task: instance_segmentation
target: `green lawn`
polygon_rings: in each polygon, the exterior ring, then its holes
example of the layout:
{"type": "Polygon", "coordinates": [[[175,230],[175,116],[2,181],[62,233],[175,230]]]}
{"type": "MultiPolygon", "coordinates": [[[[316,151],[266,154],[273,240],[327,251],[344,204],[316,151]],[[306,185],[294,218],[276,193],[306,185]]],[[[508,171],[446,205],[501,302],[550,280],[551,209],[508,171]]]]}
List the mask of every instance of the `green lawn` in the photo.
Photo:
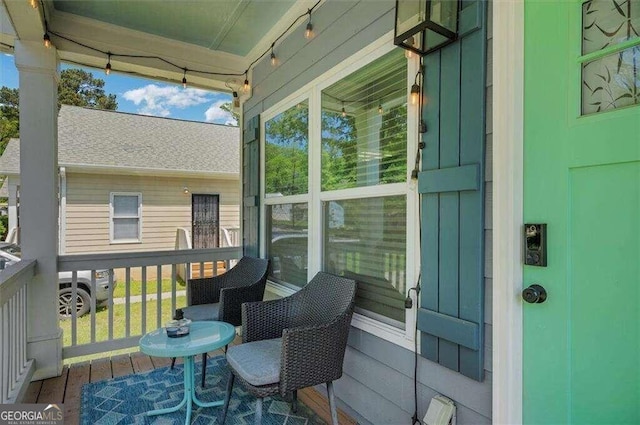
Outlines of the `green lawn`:
{"type": "MultiPolygon", "coordinates": [[[[161,305],[161,322],[157,324],[157,304],[156,300],[147,302],[146,311],[146,333],[163,326],[166,322],[170,321],[172,315],[171,298],[162,300],[161,305]]],[[[126,334],[126,309],[124,304],[113,305],[113,339],[124,338],[126,334]]],[[[108,324],[109,314],[107,306],[97,307],[96,316],[96,342],[108,340],[108,324]]],[[[77,345],[87,344],[91,342],[91,314],[87,314],[77,319],[77,345]]],[[[142,335],[142,303],[130,303],[130,336],[142,335]]],[[[63,346],[71,346],[71,320],[61,320],[60,325],[63,330],[63,346]]],[[[186,297],[181,296],[176,298],[176,307],[179,308],[186,305],[186,297]]],[[[102,353],[96,357],[108,357],[111,353],[102,353]]],[[[89,357],[84,357],[70,360],[75,361],[85,360],[89,357]]]]}
{"type": "MultiPolygon", "coordinates": [[[[123,279],[118,279],[113,295],[114,298],[122,298],[126,296],[126,281],[123,279]]],[[[133,296],[142,294],[142,281],[132,280],[130,282],[130,295],[133,296]]],[[[147,295],[157,293],[157,282],[155,279],[151,280],[147,279],[146,288],[147,295]]],[[[167,278],[162,280],[161,284],[162,292],[171,292],[172,290],[171,278],[167,278]]],[[[186,286],[184,282],[176,281],[176,290],[184,290],[186,286]]]]}

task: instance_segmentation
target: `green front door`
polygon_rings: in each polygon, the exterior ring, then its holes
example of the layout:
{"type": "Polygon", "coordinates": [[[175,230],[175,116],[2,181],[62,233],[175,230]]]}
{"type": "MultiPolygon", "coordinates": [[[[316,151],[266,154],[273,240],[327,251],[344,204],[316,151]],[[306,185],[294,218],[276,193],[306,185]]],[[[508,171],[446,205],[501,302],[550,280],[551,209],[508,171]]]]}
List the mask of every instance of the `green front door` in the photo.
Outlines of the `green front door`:
{"type": "Polygon", "coordinates": [[[524,223],[547,223],[548,241],[548,267],[524,266],[524,285],[539,284],[546,288],[549,297],[543,304],[524,304],[523,417],[526,424],[640,424],[640,37],[640,0],[545,1],[525,0],[525,36],[524,223]]]}

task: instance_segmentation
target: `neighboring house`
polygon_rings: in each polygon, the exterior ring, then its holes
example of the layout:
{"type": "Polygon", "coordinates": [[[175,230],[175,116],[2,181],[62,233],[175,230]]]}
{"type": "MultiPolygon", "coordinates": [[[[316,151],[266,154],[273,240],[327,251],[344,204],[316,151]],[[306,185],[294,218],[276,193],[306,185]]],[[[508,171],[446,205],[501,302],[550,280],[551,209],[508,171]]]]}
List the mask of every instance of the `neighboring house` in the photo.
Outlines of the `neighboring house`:
{"type": "MultiPolygon", "coordinates": [[[[238,156],[239,132],[237,127],[146,116],[62,105],[58,120],[58,143],[60,226],[60,254],[135,251],[170,250],[175,249],[177,228],[189,230],[193,248],[209,248],[225,244],[222,228],[234,230],[239,227],[239,187],[238,156]]],[[[18,214],[20,178],[20,141],[12,138],[0,160],[0,174],[6,175],[9,201],[9,228],[18,226],[18,214]]]]}

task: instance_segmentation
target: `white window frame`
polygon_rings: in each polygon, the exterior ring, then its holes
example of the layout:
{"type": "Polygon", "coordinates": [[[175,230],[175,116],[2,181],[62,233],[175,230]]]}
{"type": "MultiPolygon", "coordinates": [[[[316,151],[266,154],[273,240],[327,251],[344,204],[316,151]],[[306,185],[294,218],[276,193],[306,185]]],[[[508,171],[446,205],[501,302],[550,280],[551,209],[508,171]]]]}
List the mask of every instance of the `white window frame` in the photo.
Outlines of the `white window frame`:
{"type": "MultiPolygon", "coordinates": [[[[301,195],[266,198],[264,184],[261,190],[261,209],[260,230],[261,242],[260,251],[262,255],[266,255],[266,209],[268,205],[287,203],[307,202],[309,206],[308,222],[308,279],[322,270],[322,202],[326,201],[397,195],[406,195],[406,265],[407,293],[414,301],[412,309],[406,310],[405,329],[398,328],[370,317],[355,313],[352,322],[353,326],[412,351],[415,350],[415,326],[418,304],[414,291],[408,290],[416,284],[420,268],[420,258],[419,223],[417,182],[411,179],[418,142],[418,108],[407,101],[407,173],[406,182],[321,192],[321,91],[327,87],[395,49],[392,31],[382,37],[265,111],[261,115],[260,141],[261,145],[261,179],[265,182],[265,137],[266,122],[289,108],[306,99],[309,101],[309,161],[308,176],[309,188],[307,194],[301,195]]],[[[419,67],[419,59],[414,55],[413,59],[407,59],[407,99],[419,67]]],[[[298,290],[290,286],[268,281],[269,290],[280,296],[288,296],[298,290]]]]}
{"type": "MultiPolygon", "coordinates": [[[[260,251],[263,257],[266,256],[267,220],[266,215],[268,206],[287,204],[302,204],[306,203],[308,208],[308,240],[308,261],[311,262],[311,256],[310,241],[312,237],[317,237],[311,234],[311,224],[312,220],[311,216],[310,193],[312,185],[311,182],[311,125],[311,100],[308,92],[302,92],[296,96],[290,97],[276,106],[261,114],[260,125],[260,159],[261,181],[266,183],[266,123],[280,114],[292,108],[296,107],[300,102],[308,101],[308,112],[309,116],[307,133],[308,143],[308,150],[307,173],[308,185],[306,193],[302,194],[266,197],[266,184],[262,184],[260,188],[260,194],[262,201],[260,220],[260,228],[261,242],[260,251]]],[[[290,294],[296,291],[293,286],[278,284],[286,294],[290,294]]],[[[307,281],[309,280],[310,268],[308,265],[308,270],[307,281]]]]}
{"type": "Polygon", "coordinates": [[[109,215],[110,239],[110,244],[142,243],[142,194],[138,192],[110,192],[109,215]],[[138,219],[138,237],[134,239],[114,239],[114,219],[119,219],[121,218],[134,218],[138,219]],[[138,199],[138,211],[136,216],[124,216],[114,217],[114,196],[128,196],[132,197],[136,196],[138,199]]]}

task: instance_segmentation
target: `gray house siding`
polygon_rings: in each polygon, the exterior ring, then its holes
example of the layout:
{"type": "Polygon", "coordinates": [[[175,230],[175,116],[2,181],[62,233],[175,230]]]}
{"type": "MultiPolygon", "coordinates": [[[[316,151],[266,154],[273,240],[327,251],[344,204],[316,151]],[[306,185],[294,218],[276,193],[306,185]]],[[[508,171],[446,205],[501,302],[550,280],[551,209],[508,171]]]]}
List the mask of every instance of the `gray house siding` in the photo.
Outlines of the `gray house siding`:
{"type": "MultiPolygon", "coordinates": [[[[393,29],[395,1],[391,0],[369,1],[340,1],[328,0],[312,16],[316,36],[310,40],[303,38],[304,25],[297,28],[275,48],[280,64],[274,70],[267,58],[257,65],[252,75],[253,95],[244,105],[245,126],[250,119],[274,105],[393,29]]],[[[363,424],[392,424],[409,423],[413,410],[413,371],[414,353],[357,328],[352,327],[344,365],[344,376],[334,385],[342,408],[363,424]]],[[[452,398],[457,404],[458,424],[482,424],[491,422],[492,386],[491,346],[492,340],[491,316],[492,276],[492,229],[491,104],[491,64],[489,63],[487,75],[487,123],[485,181],[486,195],[485,248],[485,380],[478,382],[420,357],[418,367],[418,384],[419,418],[423,418],[431,398],[438,393],[452,398]]],[[[488,49],[489,62],[491,56],[491,13],[489,10],[488,49]]]]}

